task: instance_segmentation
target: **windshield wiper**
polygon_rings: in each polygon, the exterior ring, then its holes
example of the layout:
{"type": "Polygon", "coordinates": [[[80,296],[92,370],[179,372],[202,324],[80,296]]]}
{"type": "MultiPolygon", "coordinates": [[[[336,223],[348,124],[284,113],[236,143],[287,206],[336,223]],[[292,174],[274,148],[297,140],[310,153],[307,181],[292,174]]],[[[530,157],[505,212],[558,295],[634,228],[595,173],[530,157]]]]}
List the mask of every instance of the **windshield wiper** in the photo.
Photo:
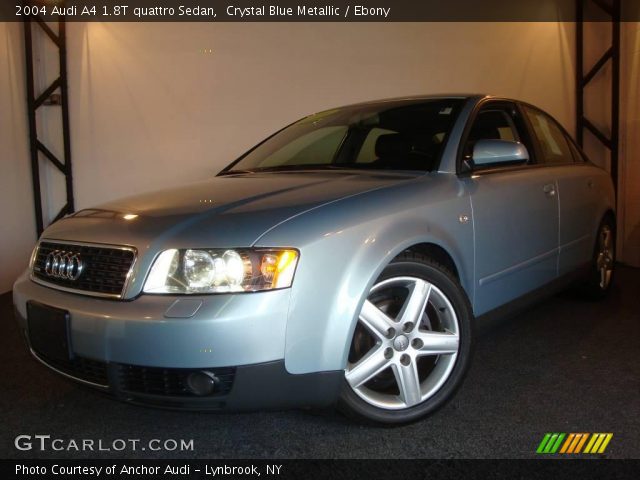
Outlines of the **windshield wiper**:
{"type": "Polygon", "coordinates": [[[300,165],[283,165],[268,167],[257,168],[253,170],[254,173],[269,172],[285,171],[306,170],[325,170],[338,169],[349,168],[343,166],[332,164],[304,164],[300,165]]]}
{"type": "Polygon", "coordinates": [[[255,172],[251,170],[243,170],[239,169],[241,170],[228,170],[218,173],[218,176],[228,175],[237,174],[251,174],[255,172]]]}
{"type": "Polygon", "coordinates": [[[282,165],[267,167],[256,168],[252,170],[242,170],[244,169],[222,171],[218,175],[220,176],[238,174],[250,174],[268,172],[290,171],[307,170],[328,170],[351,169],[357,168],[352,165],[344,164],[346,165],[328,164],[304,164],[300,165],[282,165]]]}

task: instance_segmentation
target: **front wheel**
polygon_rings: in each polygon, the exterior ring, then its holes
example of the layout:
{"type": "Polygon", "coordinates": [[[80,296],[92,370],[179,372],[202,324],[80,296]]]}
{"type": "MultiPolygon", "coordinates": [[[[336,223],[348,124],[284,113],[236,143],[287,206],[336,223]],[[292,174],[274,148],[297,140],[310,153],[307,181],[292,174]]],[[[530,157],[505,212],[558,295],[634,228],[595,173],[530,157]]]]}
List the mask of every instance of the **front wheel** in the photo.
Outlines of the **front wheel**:
{"type": "Polygon", "coordinates": [[[462,381],[470,358],[472,341],[472,311],[465,293],[453,274],[445,267],[429,258],[410,252],[404,252],[388,265],[372,287],[362,308],[352,340],[339,403],[340,409],[350,416],[366,421],[387,424],[401,424],[417,420],[443,405],[453,394],[462,381]]]}

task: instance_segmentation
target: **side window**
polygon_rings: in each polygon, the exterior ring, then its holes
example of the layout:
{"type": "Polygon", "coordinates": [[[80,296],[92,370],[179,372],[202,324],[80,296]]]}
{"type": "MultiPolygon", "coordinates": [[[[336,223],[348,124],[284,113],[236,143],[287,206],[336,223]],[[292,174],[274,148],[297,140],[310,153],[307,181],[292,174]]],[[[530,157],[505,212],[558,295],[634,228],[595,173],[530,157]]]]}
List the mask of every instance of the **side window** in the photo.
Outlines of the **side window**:
{"type": "Polygon", "coordinates": [[[572,163],[574,158],[570,148],[569,143],[561,129],[553,119],[541,111],[525,106],[524,110],[531,124],[541,150],[541,158],[539,158],[539,163],[550,165],[568,163],[572,163]]]}
{"type": "Polygon", "coordinates": [[[520,136],[517,129],[511,114],[502,108],[491,107],[479,112],[475,119],[466,142],[464,152],[465,157],[470,157],[473,152],[473,147],[478,140],[491,139],[515,141],[520,141],[520,136]]]}

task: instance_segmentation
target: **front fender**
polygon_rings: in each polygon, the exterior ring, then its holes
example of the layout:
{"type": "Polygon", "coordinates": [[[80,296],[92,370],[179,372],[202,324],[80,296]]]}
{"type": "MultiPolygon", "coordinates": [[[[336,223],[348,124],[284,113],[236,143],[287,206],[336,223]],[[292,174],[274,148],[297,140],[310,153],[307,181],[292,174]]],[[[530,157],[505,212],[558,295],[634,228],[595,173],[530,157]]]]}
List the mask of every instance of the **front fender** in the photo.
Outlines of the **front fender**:
{"type": "Polygon", "coordinates": [[[298,248],[301,254],[293,285],[286,332],[285,353],[285,365],[289,372],[298,374],[316,371],[343,369],[346,364],[350,341],[357,322],[358,315],[371,287],[386,265],[401,252],[416,244],[431,243],[442,247],[452,258],[459,273],[462,284],[471,300],[473,280],[473,222],[461,223],[458,218],[462,213],[471,216],[470,198],[453,176],[449,181],[429,186],[429,192],[425,192],[425,186],[408,193],[406,187],[399,199],[388,192],[376,192],[344,202],[339,202],[293,219],[270,232],[260,240],[260,245],[289,245],[298,248]],[[426,203],[427,197],[444,199],[426,203]]]}

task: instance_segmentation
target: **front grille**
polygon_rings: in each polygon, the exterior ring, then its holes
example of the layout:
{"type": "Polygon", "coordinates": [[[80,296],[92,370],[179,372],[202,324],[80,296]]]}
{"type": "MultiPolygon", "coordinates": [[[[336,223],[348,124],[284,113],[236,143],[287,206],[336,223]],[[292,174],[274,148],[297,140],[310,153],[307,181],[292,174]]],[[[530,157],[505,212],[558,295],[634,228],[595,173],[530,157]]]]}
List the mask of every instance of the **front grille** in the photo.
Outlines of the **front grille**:
{"type": "Polygon", "coordinates": [[[67,360],[53,359],[34,349],[37,356],[45,363],[54,368],[73,377],[104,386],[108,385],[107,363],[96,360],[81,357],[77,357],[67,360]]]}
{"type": "MultiPolygon", "coordinates": [[[[185,369],[176,369],[138,366],[132,365],[119,365],[119,388],[123,391],[155,395],[178,396],[195,396],[188,389],[186,385],[186,378],[189,374],[199,370],[185,369]]],[[[220,380],[215,389],[214,395],[224,395],[230,391],[234,381],[235,373],[235,367],[205,369],[220,380]]]]}
{"type": "Polygon", "coordinates": [[[128,275],[135,259],[135,251],[128,247],[120,247],[96,246],[51,242],[46,241],[39,244],[33,264],[33,276],[48,283],[62,287],[94,294],[109,296],[122,296],[128,275]],[[81,273],[77,279],[61,278],[47,274],[45,267],[48,255],[56,252],[62,252],[72,255],[77,255],[82,261],[84,265],[81,273]]]}

